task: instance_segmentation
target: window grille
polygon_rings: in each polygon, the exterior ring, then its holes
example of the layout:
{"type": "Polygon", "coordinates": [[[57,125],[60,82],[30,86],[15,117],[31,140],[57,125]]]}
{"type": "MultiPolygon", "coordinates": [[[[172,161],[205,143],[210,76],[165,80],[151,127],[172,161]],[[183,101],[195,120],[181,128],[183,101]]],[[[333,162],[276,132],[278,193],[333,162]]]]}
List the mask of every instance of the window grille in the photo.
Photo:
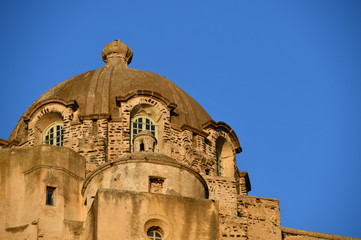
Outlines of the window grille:
{"type": "Polygon", "coordinates": [[[63,146],[63,141],[64,133],[63,126],[61,123],[57,123],[52,125],[46,130],[44,135],[44,139],[43,143],[45,144],[59,146],[63,146]]]}
{"type": "Polygon", "coordinates": [[[153,135],[157,140],[157,127],[151,119],[147,117],[141,116],[133,119],[132,118],[131,125],[131,147],[132,151],[134,151],[133,147],[134,142],[133,141],[135,136],[139,133],[143,131],[148,131],[153,134],[153,135]]]}
{"type": "Polygon", "coordinates": [[[161,232],[157,229],[149,229],[147,233],[148,239],[151,240],[163,240],[163,238],[161,232]]]}
{"type": "Polygon", "coordinates": [[[156,131],[156,127],[154,123],[148,118],[144,117],[137,117],[139,118],[135,118],[132,123],[132,132],[133,136],[137,135],[139,132],[144,131],[149,131],[155,136],[156,131]]]}

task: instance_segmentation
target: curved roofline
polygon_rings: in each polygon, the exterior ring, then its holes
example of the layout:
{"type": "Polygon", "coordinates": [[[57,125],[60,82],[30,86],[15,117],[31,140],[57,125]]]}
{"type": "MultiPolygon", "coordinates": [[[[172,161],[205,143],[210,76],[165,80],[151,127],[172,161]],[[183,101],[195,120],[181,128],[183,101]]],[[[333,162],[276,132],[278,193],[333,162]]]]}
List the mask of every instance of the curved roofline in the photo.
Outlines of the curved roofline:
{"type": "Polygon", "coordinates": [[[232,142],[236,147],[235,149],[236,153],[238,153],[242,152],[242,147],[241,149],[240,143],[236,134],[234,130],[226,123],[222,121],[214,122],[216,121],[211,120],[202,125],[204,129],[211,128],[215,129],[218,128],[222,129],[224,131],[230,135],[232,142]]]}
{"type": "Polygon", "coordinates": [[[195,128],[190,126],[186,124],[183,125],[179,128],[183,131],[184,130],[188,130],[192,132],[202,136],[206,138],[209,134],[203,131],[200,131],[195,128]]]}
{"type": "Polygon", "coordinates": [[[123,68],[106,65],[100,68],[77,75],[62,82],[53,87],[40,96],[25,112],[20,119],[10,135],[11,139],[19,139],[19,143],[26,139],[26,125],[32,118],[36,112],[47,104],[52,103],[60,104],[69,108],[76,109],[79,120],[94,119],[106,119],[119,121],[119,113],[115,109],[125,102],[141,96],[149,98],[159,103],[171,112],[171,121],[180,128],[187,129],[200,135],[207,136],[203,129],[202,124],[212,119],[204,108],[193,98],[174,83],[168,79],[155,73],[131,68],[123,68]],[[103,71],[103,75],[98,73],[103,71]]]}
{"type": "Polygon", "coordinates": [[[178,162],[172,158],[162,154],[156,153],[150,152],[152,153],[141,152],[143,153],[131,153],[125,154],[121,156],[116,160],[112,162],[109,162],[99,167],[93,171],[91,173],[84,181],[83,186],[81,192],[83,196],[86,188],[93,178],[99,174],[112,167],[117,165],[131,163],[150,163],[170,166],[186,170],[192,174],[201,182],[204,187],[205,191],[205,198],[208,199],[209,197],[209,193],[208,186],[206,182],[202,176],[191,168],[182,164],[178,162]]]}
{"type": "Polygon", "coordinates": [[[174,110],[177,106],[178,105],[174,102],[172,102],[166,98],[161,94],[155,91],[147,90],[133,90],[135,91],[131,91],[123,95],[117,96],[116,97],[116,101],[118,106],[120,106],[120,103],[123,102],[127,101],[132,98],[138,96],[146,96],[154,98],[161,101],[172,110],[174,110]]]}
{"type": "Polygon", "coordinates": [[[23,116],[24,121],[27,122],[28,122],[37,110],[42,107],[48,104],[52,103],[56,103],[61,104],[67,107],[71,107],[74,111],[79,107],[77,102],[75,101],[77,100],[67,101],[66,101],[62,99],[49,99],[47,100],[41,101],[35,104],[30,106],[29,108],[23,116]]]}

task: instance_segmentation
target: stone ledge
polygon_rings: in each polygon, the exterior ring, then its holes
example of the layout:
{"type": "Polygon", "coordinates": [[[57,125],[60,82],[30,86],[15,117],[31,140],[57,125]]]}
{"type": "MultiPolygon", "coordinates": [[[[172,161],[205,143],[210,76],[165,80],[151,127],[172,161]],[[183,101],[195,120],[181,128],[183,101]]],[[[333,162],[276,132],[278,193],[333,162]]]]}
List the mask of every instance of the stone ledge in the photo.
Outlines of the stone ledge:
{"type": "Polygon", "coordinates": [[[274,198],[261,197],[257,196],[244,195],[240,195],[237,197],[242,198],[250,198],[257,199],[266,200],[279,202],[279,200],[274,198]]]}
{"type": "Polygon", "coordinates": [[[322,233],[309,231],[297,229],[289,228],[285,227],[281,227],[282,235],[286,234],[295,235],[299,235],[313,237],[325,239],[334,240],[360,240],[360,238],[346,237],[337,235],[322,233]]]}

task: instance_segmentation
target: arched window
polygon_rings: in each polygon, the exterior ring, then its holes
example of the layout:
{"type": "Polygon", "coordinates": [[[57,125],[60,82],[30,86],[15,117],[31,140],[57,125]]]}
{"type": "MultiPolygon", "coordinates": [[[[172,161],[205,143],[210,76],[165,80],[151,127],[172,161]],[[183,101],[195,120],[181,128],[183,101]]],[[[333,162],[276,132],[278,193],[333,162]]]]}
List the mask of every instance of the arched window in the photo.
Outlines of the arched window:
{"type": "Polygon", "coordinates": [[[45,144],[59,146],[63,146],[63,132],[64,132],[62,123],[56,123],[47,128],[47,129],[45,132],[43,139],[43,143],[45,144]]]}
{"type": "Polygon", "coordinates": [[[232,148],[230,144],[225,138],[221,137],[219,137],[216,141],[216,157],[217,171],[217,175],[220,176],[230,177],[234,176],[234,167],[235,163],[234,154],[232,148]]]}
{"type": "Polygon", "coordinates": [[[216,150],[216,154],[217,168],[217,175],[219,176],[223,176],[223,162],[221,154],[221,149],[217,146],[216,150]]]}
{"type": "Polygon", "coordinates": [[[148,229],[147,234],[149,240],[163,240],[163,237],[161,228],[157,227],[152,227],[148,229]]]}
{"type": "Polygon", "coordinates": [[[137,135],[139,132],[144,131],[150,131],[155,137],[156,135],[156,127],[152,120],[146,117],[138,117],[132,120],[132,132],[133,136],[137,135]]]}
{"type": "MultiPolygon", "coordinates": [[[[132,149],[134,152],[134,140],[137,135],[142,132],[142,134],[144,134],[146,130],[147,131],[153,135],[156,141],[157,137],[157,127],[151,119],[147,117],[143,116],[139,116],[132,119],[131,124],[131,139],[132,149]]],[[[140,145],[141,149],[142,147],[144,148],[145,147],[144,145],[140,145]]]]}

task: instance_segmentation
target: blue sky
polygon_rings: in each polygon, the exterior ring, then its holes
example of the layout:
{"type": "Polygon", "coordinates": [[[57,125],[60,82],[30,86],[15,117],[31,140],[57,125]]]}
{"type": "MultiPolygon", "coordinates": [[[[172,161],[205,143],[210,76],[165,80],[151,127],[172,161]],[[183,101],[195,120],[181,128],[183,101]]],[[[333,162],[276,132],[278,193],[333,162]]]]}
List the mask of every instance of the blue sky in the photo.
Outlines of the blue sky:
{"type": "Polygon", "coordinates": [[[236,157],[240,171],[249,171],[252,185],[251,195],[280,199],[282,226],[356,237],[361,237],[361,225],[359,219],[361,210],[361,1],[307,0],[281,1],[240,0],[218,1],[118,1],[15,1],[5,0],[0,2],[1,55],[0,64],[0,100],[2,104],[0,123],[0,138],[7,139],[17,121],[29,105],[52,86],[73,76],[103,66],[100,56],[103,46],[112,40],[119,39],[127,43],[135,54],[130,67],[155,72],[170,79],[196,99],[216,121],[225,121],[236,131],[244,151],[236,157]]]}

